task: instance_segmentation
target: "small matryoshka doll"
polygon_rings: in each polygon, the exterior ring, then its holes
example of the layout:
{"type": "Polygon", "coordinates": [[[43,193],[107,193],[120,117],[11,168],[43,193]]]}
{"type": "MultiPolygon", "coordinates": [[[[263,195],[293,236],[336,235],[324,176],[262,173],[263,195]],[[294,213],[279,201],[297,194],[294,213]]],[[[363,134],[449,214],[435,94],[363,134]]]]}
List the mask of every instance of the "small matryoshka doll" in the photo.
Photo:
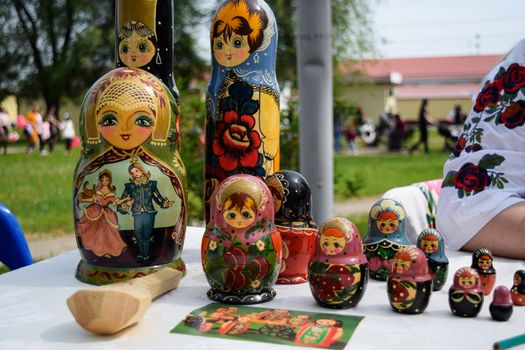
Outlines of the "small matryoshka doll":
{"type": "Polygon", "coordinates": [[[488,249],[484,248],[478,248],[473,252],[472,259],[472,263],[471,267],[475,269],[478,273],[480,277],[481,287],[485,295],[489,295],[494,288],[496,281],[496,271],[493,266],[493,258],[492,254],[488,249]]]}
{"type": "Polygon", "coordinates": [[[480,280],[479,275],[476,270],[470,267],[464,267],[457,270],[454,276],[453,284],[449,290],[449,306],[454,315],[464,317],[475,317],[480,311],[482,307],[484,298],[484,294],[480,284],[480,280]]]}
{"type": "Polygon", "coordinates": [[[385,281],[392,270],[392,266],[395,254],[405,246],[411,245],[405,231],[405,211],[401,204],[394,200],[390,199],[381,199],[372,206],[369,216],[368,234],[364,241],[364,246],[365,254],[368,260],[370,277],[378,280],[385,281]]]}
{"type": "Polygon", "coordinates": [[[426,255],[420,249],[412,246],[406,246],[396,253],[392,271],[387,280],[387,291],[390,304],[395,311],[406,314],[418,314],[423,312],[426,308],[429,302],[432,289],[432,277],[429,273],[426,255]]]}
{"type": "Polygon", "coordinates": [[[317,233],[318,229],[310,214],[311,198],[311,192],[308,184],[306,180],[300,173],[289,170],[282,170],[268,177],[265,181],[271,192],[273,197],[275,209],[275,220],[276,226],[281,236],[283,244],[283,262],[278,278],[277,283],[286,284],[302,283],[307,282],[308,272],[308,262],[314,253],[317,233]]]}
{"type": "Polygon", "coordinates": [[[86,95],[82,107],[79,129],[82,141],[82,151],[74,173],[74,222],[76,236],[82,258],[77,268],[76,277],[82,281],[94,284],[107,284],[146,274],[168,265],[183,270],[184,266],[179,257],[182,251],[186,225],[186,200],[185,169],[178,151],[177,104],[171,93],[155,76],[141,69],[128,67],[114,69],[95,82],[86,95]]]}
{"type": "Polygon", "coordinates": [[[273,288],[280,269],[282,257],[282,248],[281,239],[274,223],[274,207],[270,191],[263,181],[251,175],[239,174],[226,179],[218,186],[213,195],[209,223],[207,224],[201,247],[203,269],[212,288],[208,291],[208,297],[217,302],[237,304],[254,304],[272,300],[276,294],[273,288]]]}
{"type": "Polygon", "coordinates": [[[227,0],[220,3],[212,20],[210,38],[212,51],[211,64],[211,73],[206,96],[206,106],[205,185],[205,197],[206,223],[209,219],[209,201],[215,187],[228,176],[241,173],[249,174],[263,178],[279,170],[279,148],[280,124],[279,101],[280,93],[275,71],[278,33],[274,14],[266,2],[262,0],[227,0]]]}
{"type": "Polygon", "coordinates": [[[365,291],[368,280],[368,264],[362,250],[362,243],[358,229],[352,222],[344,218],[336,217],[326,221],[319,230],[316,243],[315,254],[310,260],[308,270],[308,275],[311,292],[319,305],[330,308],[351,308],[357,306],[365,291]]]}
{"type": "Polygon", "coordinates": [[[511,298],[511,294],[508,288],[504,286],[497,286],[494,291],[493,300],[489,307],[489,311],[493,320],[500,321],[505,321],[509,320],[513,312],[513,307],[511,298]]]}
{"type": "Polygon", "coordinates": [[[514,305],[519,306],[525,306],[525,270],[517,270],[514,275],[513,281],[513,285],[511,288],[511,298],[514,305]]]}
{"type": "Polygon", "coordinates": [[[430,273],[433,278],[433,291],[440,291],[446,282],[448,274],[448,269],[449,261],[445,254],[445,246],[441,234],[435,229],[430,228],[422,231],[419,235],[417,241],[417,247],[425,253],[430,271],[430,273]]]}

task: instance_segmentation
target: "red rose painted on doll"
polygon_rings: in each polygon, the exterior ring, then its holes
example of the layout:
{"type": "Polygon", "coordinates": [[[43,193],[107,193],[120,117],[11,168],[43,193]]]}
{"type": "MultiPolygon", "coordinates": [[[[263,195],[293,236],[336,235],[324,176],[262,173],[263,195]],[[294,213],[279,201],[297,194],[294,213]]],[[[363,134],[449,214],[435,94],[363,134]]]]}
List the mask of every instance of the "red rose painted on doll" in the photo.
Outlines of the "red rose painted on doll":
{"type": "Polygon", "coordinates": [[[471,163],[465,163],[461,168],[454,176],[454,186],[459,189],[463,189],[467,192],[475,191],[480,192],[484,190],[489,183],[489,177],[486,169],[480,167],[471,163]]]}
{"type": "Polygon", "coordinates": [[[231,247],[225,254],[224,261],[227,266],[234,269],[242,269],[246,266],[248,255],[244,250],[238,247],[231,247]]]}
{"type": "Polygon", "coordinates": [[[225,283],[226,287],[232,290],[240,290],[247,286],[248,285],[248,281],[246,277],[242,272],[242,270],[238,269],[234,269],[230,270],[225,271],[225,283]]]}
{"type": "Polygon", "coordinates": [[[508,107],[505,110],[501,115],[499,119],[499,122],[503,123],[507,128],[512,129],[516,127],[521,126],[525,123],[525,101],[521,100],[516,103],[512,104],[508,107]]]}
{"type": "Polygon", "coordinates": [[[501,82],[498,80],[484,86],[480,92],[477,97],[476,102],[473,108],[476,112],[480,112],[484,110],[488,106],[497,104],[500,98],[501,82]]]}
{"type": "Polygon", "coordinates": [[[243,167],[256,167],[258,164],[259,156],[258,149],[262,143],[259,134],[253,130],[255,123],[255,117],[245,114],[239,116],[236,111],[231,110],[224,113],[224,119],[216,123],[215,139],[213,142],[213,151],[218,158],[220,166],[226,171],[234,171],[239,165],[243,167]]]}
{"type": "Polygon", "coordinates": [[[517,91],[522,87],[525,86],[525,67],[521,66],[517,63],[513,63],[513,64],[509,66],[507,72],[500,78],[501,80],[502,88],[508,93],[513,93],[517,91]]]}

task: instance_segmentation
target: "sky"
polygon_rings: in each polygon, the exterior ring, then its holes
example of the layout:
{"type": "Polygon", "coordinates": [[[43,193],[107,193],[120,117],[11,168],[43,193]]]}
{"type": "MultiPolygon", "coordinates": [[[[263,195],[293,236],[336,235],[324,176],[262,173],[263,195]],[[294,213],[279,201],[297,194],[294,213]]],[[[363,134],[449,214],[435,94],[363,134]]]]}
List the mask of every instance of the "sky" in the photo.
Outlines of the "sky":
{"type": "Polygon", "coordinates": [[[376,47],[383,58],[488,54],[503,54],[510,50],[521,38],[525,37],[525,0],[446,0],[434,1],[426,0],[376,0],[376,4],[372,6],[374,11],[373,24],[376,40],[376,47]]]}

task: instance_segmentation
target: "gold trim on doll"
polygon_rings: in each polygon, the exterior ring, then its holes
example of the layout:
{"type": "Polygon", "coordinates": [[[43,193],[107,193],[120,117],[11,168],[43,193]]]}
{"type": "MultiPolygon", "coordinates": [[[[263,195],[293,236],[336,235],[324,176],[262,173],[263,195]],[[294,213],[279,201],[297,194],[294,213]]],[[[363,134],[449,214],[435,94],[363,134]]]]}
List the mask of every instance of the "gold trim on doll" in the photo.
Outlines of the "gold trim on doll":
{"type": "Polygon", "coordinates": [[[250,197],[255,201],[255,205],[258,211],[262,211],[266,206],[267,200],[265,193],[259,189],[259,184],[246,178],[238,177],[230,177],[222,182],[218,191],[218,200],[216,204],[219,210],[222,210],[226,203],[227,199],[231,197],[234,193],[242,193],[250,197]]]}
{"type": "MultiPolygon", "coordinates": [[[[148,139],[152,145],[157,146],[165,145],[169,134],[172,110],[168,94],[158,79],[145,71],[127,67],[113,70],[95,83],[86,96],[87,105],[85,111],[86,129],[88,144],[95,144],[100,143],[101,127],[114,125],[121,116],[117,115],[111,116],[105,112],[115,110],[125,115],[129,113],[143,113],[142,117],[138,116],[135,124],[154,129],[149,134],[137,135],[138,140],[133,138],[133,134],[120,135],[121,139],[102,135],[104,139],[114,147],[126,150],[134,149],[142,145],[148,139]]],[[[126,121],[124,128],[133,126],[126,121]]]]}

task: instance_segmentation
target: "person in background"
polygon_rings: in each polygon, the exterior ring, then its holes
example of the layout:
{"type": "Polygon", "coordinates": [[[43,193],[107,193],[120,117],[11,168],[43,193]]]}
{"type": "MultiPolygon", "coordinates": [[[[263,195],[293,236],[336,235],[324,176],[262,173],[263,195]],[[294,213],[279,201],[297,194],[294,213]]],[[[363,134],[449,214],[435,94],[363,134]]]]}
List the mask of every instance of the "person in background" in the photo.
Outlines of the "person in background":
{"type": "Polygon", "coordinates": [[[11,128],[11,126],[9,116],[6,111],[3,107],[0,107],[0,146],[3,150],[3,154],[6,155],[9,141],[9,135],[11,128]]]}
{"type": "Polygon", "coordinates": [[[432,123],[428,120],[428,114],[427,109],[428,99],[423,99],[420,106],[418,118],[419,139],[409,150],[410,153],[418,149],[422,143],[424,148],[425,153],[429,153],[428,138],[428,125],[432,123]]]}
{"type": "Polygon", "coordinates": [[[41,122],[42,124],[41,116],[39,112],[39,107],[35,105],[30,111],[28,111],[25,118],[27,122],[24,132],[26,136],[27,144],[27,152],[32,153],[34,149],[39,149],[39,135],[38,130],[41,129],[41,122]]]}
{"type": "Polygon", "coordinates": [[[49,153],[52,153],[54,151],[54,147],[58,141],[60,124],[56,117],[56,107],[52,104],[48,111],[44,120],[48,122],[49,124],[50,137],[48,138],[47,143],[49,153]]]}
{"type": "Polygon", "coordinates": [[[71,148],[72,141],[75,136],[75,131],[74,124],[71,117],[70,113],[66,112],[63,115],[63,120],[60,124],[60,128],[62,132],[62,136],[64,140],[65,144],[66,152],[70,151],[72,147],[71,148]]]}

